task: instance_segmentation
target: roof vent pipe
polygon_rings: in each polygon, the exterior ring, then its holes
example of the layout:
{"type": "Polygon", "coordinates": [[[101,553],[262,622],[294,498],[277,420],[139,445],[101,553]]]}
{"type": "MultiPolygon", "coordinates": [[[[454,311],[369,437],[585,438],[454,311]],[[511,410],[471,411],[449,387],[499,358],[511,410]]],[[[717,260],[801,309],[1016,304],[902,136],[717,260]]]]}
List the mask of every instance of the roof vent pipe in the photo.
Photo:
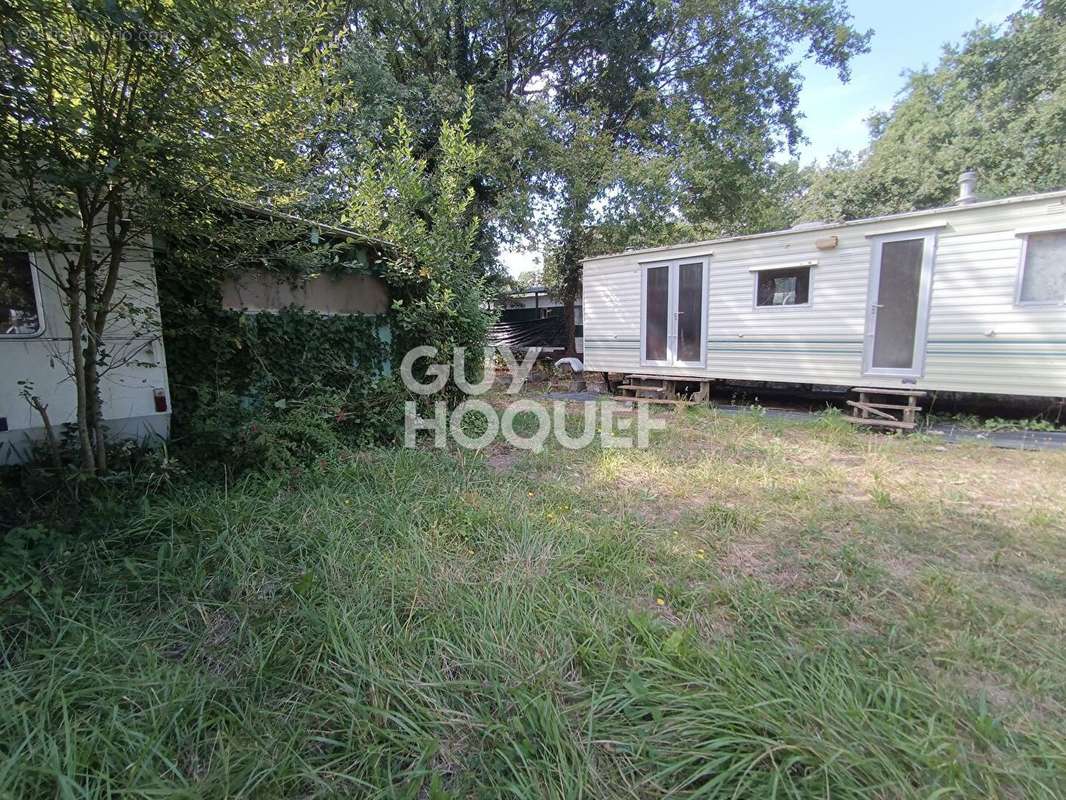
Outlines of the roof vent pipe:
{"type": "Polygon", "coordinates": [[[967,205],[977,202],[976,189],[977,175],[975,171],[971,170],[967,170],[959,176],[959,194],[956,205],[967,205]]]}

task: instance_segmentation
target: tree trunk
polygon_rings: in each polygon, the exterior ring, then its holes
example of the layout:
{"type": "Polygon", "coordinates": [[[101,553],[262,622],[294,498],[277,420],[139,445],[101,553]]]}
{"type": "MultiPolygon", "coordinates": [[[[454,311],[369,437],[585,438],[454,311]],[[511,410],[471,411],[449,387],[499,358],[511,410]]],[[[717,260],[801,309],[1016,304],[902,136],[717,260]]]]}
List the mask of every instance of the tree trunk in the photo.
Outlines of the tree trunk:
{"type": "Polygon", "coordinates": [[[99,383],[100,342],[94,324],[98,309],[96,270],[95,264],[91,264],[84,272],[84,314],[86,321],[86,339],[84,353],[84,379],[87,404],[87,418],[93,451],[92,458],[96,471],[101,472],[106,471],[106,444],[103,440],[101,401],[99,383]]]}
{"type": "Polygon", "coordinates": [[[29,400],[31,407],[38,412],[45,430],[45,439],[53,468],[57,471],[61,471],[63,466],[60,447],[54,429],[47,411],[48,406],[37,396],[31,396],[29,400]]]}
{"type": "Polygon", "coordinates": [[[129,234],[129,221],[124,218],[124,204],[120,185],[112,185],[108,190],[106,233],[109,249],[103,284],[98,290],[96,273],[86,279],[86,318],[89,329],[87,352],[87,391],[90,404],[96,469],[101,473],[106,472],[108,467],[107,446],[100,387],[100,365],[104,356],[104,336],[129,234]]]}
{"type": "Polygon", "coordinates": [[[99,285],[95,262],[85,277],[85,316],[87,324],[86,365],[86,392],[89,405],[89,417],[94,448],[94,461],[97,472],[103,473],[108,469],[107,445],[100,386],[100,366],[105,355],[104,346],[104,336],[129,234],[129,221],[124,218],[124,206],[122,193],[120,185],[114,185],[109,188],[107,206],[106,233],[109,249],[103,283],[99,285]]]}
{"type": "Polygon", "coordinates": [[[85,328],[83,322],[81,271],[92,268],[91,237],[91,227],[83,226],[79,256],[76,263],[67,270],[67,285],[64,289],[67,293],[71,346],[72,369],[76,391],[76,407],[79,448],[79,458],[82,470],[90,474],[95,471],[95,461],[90,430],[90,406],[86,389],[86,360],[82,342],[85,328]]]}
{"type": "Polygon", "coordinates": [[[580,293],[581,281],[581,260],[583,253],[583,231],[578,227],[572,227],[567,230],[558,255],[558,281],[559,299],[563,306],[566,334],[566,347],[568,356],[576,356],[575,315],[575,302],[580,293]]]}
{"type": "Polygon", "coordinates": [[[563,312],[565,324],[566,336],[566,355],[576,357],[577,353],[576,349],[575,298],[571,297],[563,301],[563,312]]]}
{"type": "Polygon", "coordinates": [[[102,473],[107,471],[107,454],[103,423],[102,402],[100,391],[99,366],[100,350],[94,331],[88,331],[85,359],[86,363],[85,371],[86,393],[88,404],[88,416],[93,448],[93,458],[96,471],[102,473]]]}

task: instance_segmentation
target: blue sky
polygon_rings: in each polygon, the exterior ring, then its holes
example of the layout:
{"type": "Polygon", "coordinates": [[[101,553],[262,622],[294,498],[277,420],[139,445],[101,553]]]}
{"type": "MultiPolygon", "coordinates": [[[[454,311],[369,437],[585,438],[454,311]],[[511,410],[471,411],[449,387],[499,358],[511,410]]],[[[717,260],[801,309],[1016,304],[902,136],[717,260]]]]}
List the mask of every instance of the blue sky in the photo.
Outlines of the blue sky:
{"type": "Polygon", "coordinates": [[[846,84],[839,83],[836,73],[809,62],[803,65],[804,85],[801,96],[801,109],[805,116],[802,126],[809,142],[800,152],[802,161],[823,160],[837,149],[859,150],[869,142],[864,121],[872,110],[889,108],[904,84],[903,72],[937,64],[944,43],[957,41],[980,20],[997,24],[1022,6],[1021,0],[850,0],[849,5],[857,29],[874,29],[870,52],[853,60],[851,80],[846,84]]]}
{"type": "MultiPolygon", "coordinates": [[[[856,29],[874,29],[870,52],[853,60],[850,82],[841,84],[835,72],[808,61],[803,66],[804,83],[800,99],[803,131],[809,141],[800,148],[799,155],[804,163],[825,159],[838,149],[859,150],[869,144],[865,121],[872,111],[890,108],[905,83],[903,72],[937,64],[944,43],[957,41],[979,21],[997,24],[1022,7],[1024,0],[850,0],[849,5],[856,29]]],[[[535,252],[506,252],[501,254],[512,275],[538,267],[535,252]]]]}

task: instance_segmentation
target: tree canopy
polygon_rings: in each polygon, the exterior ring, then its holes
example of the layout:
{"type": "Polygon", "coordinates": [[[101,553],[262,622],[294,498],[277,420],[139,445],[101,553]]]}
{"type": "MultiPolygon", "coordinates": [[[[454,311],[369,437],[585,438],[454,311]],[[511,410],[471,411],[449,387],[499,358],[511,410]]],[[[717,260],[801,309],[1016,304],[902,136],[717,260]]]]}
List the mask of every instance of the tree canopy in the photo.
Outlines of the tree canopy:
{"type": "Polygon", "coordinates": [[[971,168],[978,172],[980,196],[997,197],[1066,187],[1066,2],[1059,0],[1032,1],[1001,25],[982,25],[967,34],[960,46],[947,46],[937,67],[912,73],[900,99],[889,112],[875,115],[870,121],[872,143],[867,151],[858,155],[839,153],[824,167],[810,171],[809,188],[795,206],[799,219],[846,219],[947,205],[956,198],[958,174],[971,168]]]}
{"type": "Polygon", "coordinates": [[[833,0],[787,0],[778,3],[729,0],[658,3],[647,0],[586,4],[572,29],[581,32],[529,86],[523,110],[530,149],[539,156],[532,166],[526,197],[537,212],[539,240],[546,245],[545,277],[565,306],[569,341],[573,347],[573,304],[580,290],[580,259],[603,249],[657,243],[680,226],[711,222],[719,230],[742,225],[755,197],[772,174],[771,157],[780,147],[792,148],[801,137],[797,112],[799,80],[792,53],[801,45],[811,57],[847,77],[849,59],[866,48],[868,36],[852,29],[845,6],[833,0]]]}

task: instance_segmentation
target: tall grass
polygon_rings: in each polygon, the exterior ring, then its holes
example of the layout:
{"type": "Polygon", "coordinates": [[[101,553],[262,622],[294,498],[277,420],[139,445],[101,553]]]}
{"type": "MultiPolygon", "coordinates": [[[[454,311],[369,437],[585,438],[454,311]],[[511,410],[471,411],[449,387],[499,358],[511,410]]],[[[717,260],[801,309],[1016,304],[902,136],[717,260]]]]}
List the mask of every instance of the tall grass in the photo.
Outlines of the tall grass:
{"type": "MultiPolygon", "coordinates": [[[[734,508],[723,493],[709,509],[670,515],[666,493],[679,470],[703,481],[698,459],[669,439],[649,453],[543,453],[500,473],[479,456],[403,451],[332,457],[299,476],[253,477],[229,487],[194,486],[155,498],[109,534],[64,555],[37,589],[6,601],[0,686],[0,795],[14,797],[507,797],[512,798],[1061,796],[1066,790],[1065,720],[1055,711],[1022,723],[936,680],[928,660],[940,652],[920,624],[947,635],[951,625],[918,600],[881,596],[892,624],[858,635],[846,623],[858,607],[873,608],[889,582],[860,552],[819,561],[809,581],[786,585],[768,573],[737,570],[718,554],[766,524],[772,508],[734,508]],[[627,468],[658,476],[635,503],[626,484],[627,468]]],[[[721,482],[736,468],[782,501],[782,514],[819,513],[826,494],[816,486],[796,494],[779,471],[783,434],[825,439],[853,453],[859,441],[838,430],[761,429],[758,421],[693,418],[689,423],[726,448],[737,467],[719,464],[721,482]]],[[[894,512],[873,504],[850,520],[879,530],[894,512]]],[[[796,560],[822,528],[812,522],[795,530],[796,560]]],[[[1057,630],[1043,638],[1051,660],[1057,630]]]]}

